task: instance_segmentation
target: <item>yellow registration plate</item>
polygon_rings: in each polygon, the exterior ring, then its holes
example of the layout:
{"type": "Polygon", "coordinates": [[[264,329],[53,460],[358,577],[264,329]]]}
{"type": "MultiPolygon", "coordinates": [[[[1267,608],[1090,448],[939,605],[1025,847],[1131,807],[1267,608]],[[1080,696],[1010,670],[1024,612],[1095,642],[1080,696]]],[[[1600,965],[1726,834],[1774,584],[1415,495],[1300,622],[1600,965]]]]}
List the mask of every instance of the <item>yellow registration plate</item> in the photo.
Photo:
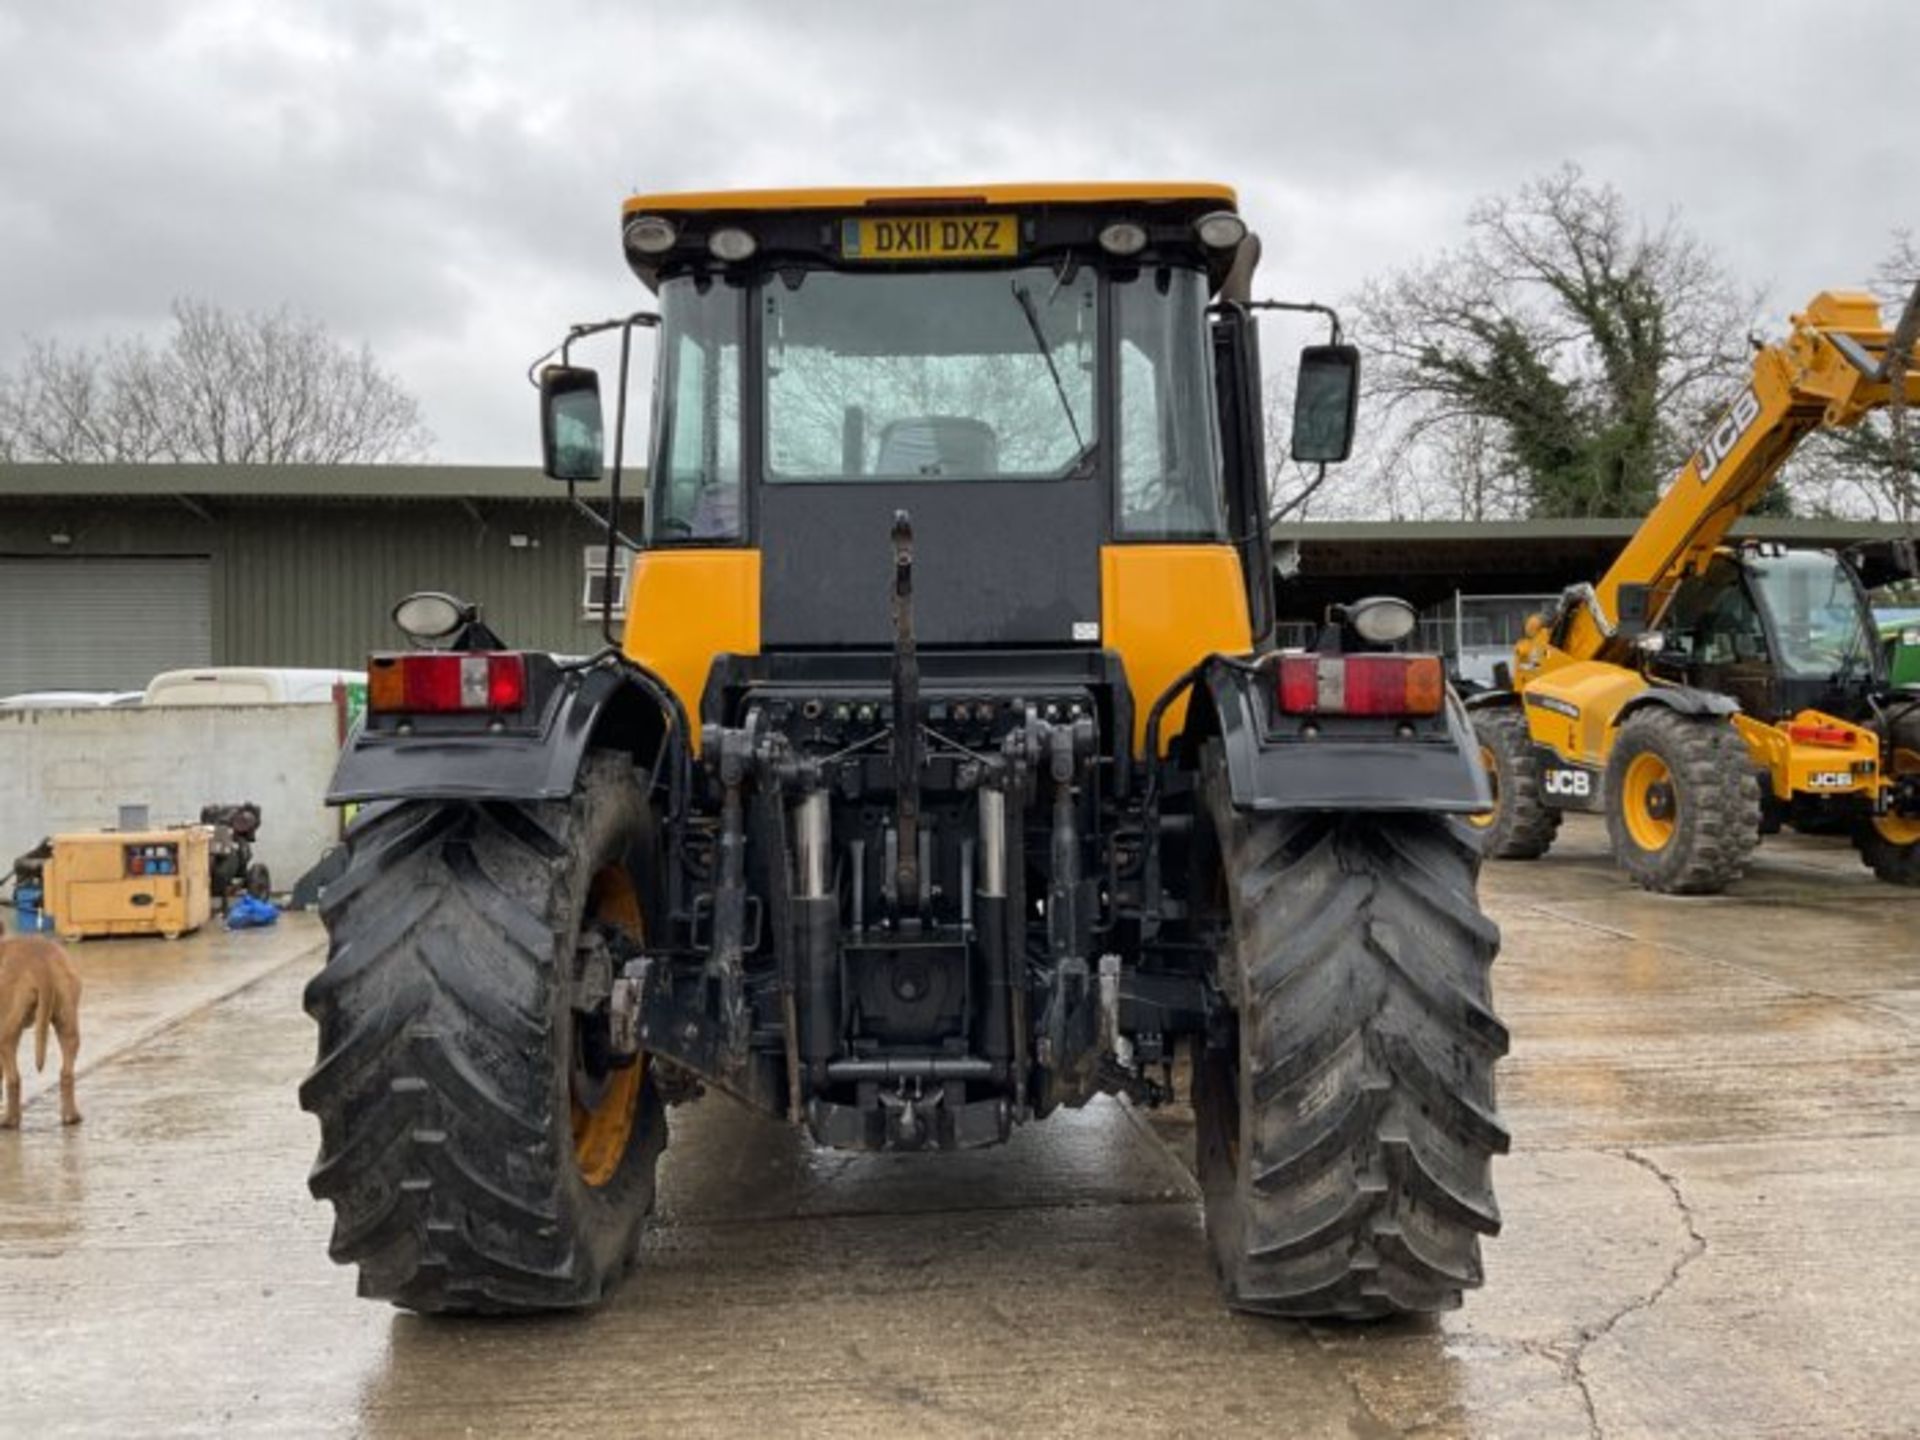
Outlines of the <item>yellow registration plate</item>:
{"type": "Polygon", "coordinates": [[[1018,253],[1018,232],[1016,216],[1004,214],[846,219],[842,224],[842,258],[857,261],[905,261],[947,259],[986,259],[1013,256],[1018,253]]]}

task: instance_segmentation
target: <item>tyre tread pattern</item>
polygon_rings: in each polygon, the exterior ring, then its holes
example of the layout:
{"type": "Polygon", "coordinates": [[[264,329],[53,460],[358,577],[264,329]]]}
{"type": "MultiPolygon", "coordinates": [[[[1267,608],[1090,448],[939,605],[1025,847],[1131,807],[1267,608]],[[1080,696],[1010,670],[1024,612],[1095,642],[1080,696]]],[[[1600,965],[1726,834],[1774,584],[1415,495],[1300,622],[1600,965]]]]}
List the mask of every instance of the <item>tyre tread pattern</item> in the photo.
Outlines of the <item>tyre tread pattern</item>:
{"type": "Polygon", "coordinates": [[[453,801],[405,802],[364,812],[350,836],[348,869],[324,894],[320,912],[331,937],[328,963],[307,987],[304,1004],[320,1030],[318,1061],[300,1088],[300,1104],[319,1118],[322,1145],[308,1185],[335,1207],[332,1258],[360,1267],[360,1294],[421,1311],[512,1312],[593,1304],[629,1263],[652,1198],[656,1162],[665,1142],[665,1117],[651,1084],[643,1092],[634,1148],[606,1192],[588,1191],[571,1159],[564,1082],[557,1081],[553,1046],[571,1042],[555,1028],[571,1021],[554,987],[576,927],[593,837],[622,822],[607,809],[645,803],[632,771],[614,757],[591,755],[572,802],[517,804],[453,801]]]}
{"type": "Polygon", "coordinates": [[[1655,893],[1694,895],[1719,893],[1741,877],[1760,840],[1762,815],[1760,780],[1744,738],[1728,720],[1720,716],[1687,716],[1658,705],[1628,715],[1609,756],[1604,792],[1606,819],[1613,855],[1639,886],[1655,893]],[[1634,755],[1650,750],[1658,754],[1678,782],[1679,804],[1673,838],[1658,852],[1642,851],[1626,829],[1623,797],[1627,767],[1634,755]]]}
{"type": "MultiPolygon", "coordinates": [[[[1203,1175],[1215,1259],[1234,1307],[1273,1314],[1362,1318],[1453,1309],[1482,1278],[1479,1237],[1498,1233],[1500,1218],[1491,1183],[1491,1158],[1509,1148],[1495,1108],[1493,1065],[1508,1049],[1508,1034],[1491,1009],[1490,968],[1500,937],[1476,901],[1479,843],[1470,826],[1439,816],[1233,813],[1216,773],[1208,787],[1226,875],[1239,989],[1238,1155],[1229,1180],[1203,1175]]],[[[1202,1115],[1202,1167],[1210,1164],[1202,1115]]]]}
{"type": "Polygon", "coordinates": [[[1477,739],[1494,754],[1500,780],[1494,823],[1478,832],[1484,854],[1492,858],[1518,860],[1542,858],[1551,848],[1560,829],[1563,813],[1544,802],[1540,762],[1535,752],[1524,712],[1514,705],[1474,710],[1473,723],[1477,739]]]}

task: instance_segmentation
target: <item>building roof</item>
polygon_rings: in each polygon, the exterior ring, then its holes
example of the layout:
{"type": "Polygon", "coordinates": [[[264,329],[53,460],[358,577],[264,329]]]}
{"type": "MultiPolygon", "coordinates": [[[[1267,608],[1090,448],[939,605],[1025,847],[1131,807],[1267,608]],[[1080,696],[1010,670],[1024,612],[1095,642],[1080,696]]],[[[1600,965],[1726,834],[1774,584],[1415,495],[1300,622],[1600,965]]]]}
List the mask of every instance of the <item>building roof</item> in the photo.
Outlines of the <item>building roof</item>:
{"type": "Polygon", "coordinates": [[[920,204],[948,205],[969,203],[1011,205],[1137,203],[1205,200],[1231,209],[1238,205],[1234,188],[1216,182],[1072,182],[894,187],[842,187],[637,194],[623,203],[623,215],[646,212],[840,210],[920,204]]]}
{"type": "MultiPolygon", "coordinates": [[[[1274,540],[1306,540],[1347,543],[1412,541],[1421,544],[1466,541],[1497,545],[1540,539],[1628,539],[1642,522],[1634,517],[1611,518],[1541,519],[1474,521],[1459,520],[1307,521],[1282,522],[1272,527],[1274,540]]],[[[1735,537],[1801,543],[1837,543],[1897,537],[1905,533],[1899,522],[1817,517],[1769,517],[1749,515],[1735,522],[1731,532],[1735,537]]]]}
{"type": "MultiPolygon", "coordinates": [[[[1317,616],[1328,602],[1355,599],[1368,588],[1385,588],[1423,607],[1458,592],[1473,594],[1555,593],[1575,579],[1598,580],[1640,523],[1632,518],[1490,521],[1369,521],[1287,522],[1272,527],[1282,581],[1281,610],[1288,618],[1317,616]]],[[[1836,550],[1866,541],[1899,539],[1906,532],[1896,522],[1747,516],[1734,525],[1731,536],[1836,550]]]]}
{"type": "MultiPolygon", "coordinates": [[[[0,464],[0,500],[97,496],[136,497],[189,496],[350,500],[501,499],[566,502],[567,488],[533,467],[428,465],[292,465],[286,466],[175,464],[0,464]]],[[[644,473],[636,468],[630,472],[622,491],[635,495],[644,473]]],[[[582,487],[589,499],[607,487],[582,487]]]]}

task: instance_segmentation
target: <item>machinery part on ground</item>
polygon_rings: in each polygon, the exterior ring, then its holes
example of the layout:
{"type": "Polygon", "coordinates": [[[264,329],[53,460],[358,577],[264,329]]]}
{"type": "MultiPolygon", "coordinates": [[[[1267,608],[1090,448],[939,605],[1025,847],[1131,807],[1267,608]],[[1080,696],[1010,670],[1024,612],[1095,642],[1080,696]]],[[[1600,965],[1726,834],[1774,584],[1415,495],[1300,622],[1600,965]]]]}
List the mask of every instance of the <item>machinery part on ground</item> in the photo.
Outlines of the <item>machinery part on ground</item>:
{"type": "Polygon", "coordinates": [[[1549,806],[1543,798],[1540,760],[1529,735],[1524,715],[1516,705],[1487,705],[1472,711],[1481,762],[1488,773],[1495,803],[1492,811],[1471,818],[1486,856],[1504,859],[1534,859],[1548,853],[1561,824],[1561,812],[1549,806]]]}
{"type": "Polygon", "coordinates": [[[1643,889],[1668,894],[1714,894],[1739,877],[1759,840],[1761,819],[1759,784],[1740,734],[1718,717],[1684,715],[1657,705],[1636,711],[1623,723],[1606,771],[1604,806],[1614,856],[1643,889]]]}
{"type": "Polygon", "coordinates": [[[250,801],[237,804],[208,805],[202,808],[199,821],[213,830],[209,847],[210,893],[216,906],[223,909],[232,898],[243,892],[261,899],[269,898],[270,873],[265,865],[254,862],[252,848],[263,817],[259,806],[250,801]]]}
{"type": "Polygon", "coordinates": [[[12,863],[11,879],[16,886],[31,885],[39,887],[44,885],[44,871],[54,852],[53,839],[49,836],[42,839],[36,846],[16,857],[12,863]]]}
{"type": "Polygon", "coordinates": [[[1226,806],[1216,758],[1208,772],[1209,809],[1218,827],[1231,924],[1221,970],[1237,1020],[1223,1044],[1200,1047],[1195,1059],[1197,1145],[1209,1243],[1232,1306],[1271,1314],[1367,1317],[1451,1309],[1483,1281],[1478,1241],[1501,1225],[1490,1175],[1492,1157],[1508,1150],[1508,1135],[1495,1112],[1494,1065],[1508,1049],[1508,1035],[1491,1009],[1490,970],[1500,937],[1474,899],[1479,852],[1467,826],[1446,817],[1245,816],[1226,806]]]}
{"type": "Polygon", "coordinates": [[[1170,184],[635,197],[627,206],[627,259],[661,309],[573,328],[538,374],[546,473],[569,486],[611,480],[605,508],[574,504],[608,531],[600,654],[574,659],[509,649],[465,601],[433,594],[402,605],[410,647],[369,657],[367,705],[328,796],[362,804],[348,870],[323,893],[333,959],[309,995],[323,1041],[306,1100],[324,1119],[315,1190],[336,1203],[335,1255],[361,1265],[363,1290],[418,1308],[542,1308],[591,1302],[638,1233],[668,1105],[717,1091],[830,1147],[894,1151],[981,1146],[1102,1093],[1164,1104],[1179,1044],[1259,1044],[1299,1023],[1330,1027],[1283,1054],[1356,1103],[1366,1229],[1335,1231],[1305,1183],[1245,1203],[1268,1223],[1315,1229],[1317,1253],[1349,1278],[1287,1299],[1290,1314],[1366,1315],[1442,1307],[1479,1276],[1472,1236],[1492,1227],[1485,1158],[1501,1144],[1488,1077],[1504,1035],[1483,1004],[1494,930],[1478,914],[1466,816],[1488,805],[1470,722],[1436,656],[1400,651],[1413,612],[1387,596],[1329,608],[1310,650],[1277,651],[1257,309],[1316,313],[1335,342],[1302,351],[1294,458],[1334,463],[1350,444],[1359,359],[1326,306],[1253,300],[1245,288],[1258,252],[1223,187],[1170,184]],[[645,536],[622,531],[622,418],[607,466],[597,376],[570,358],[588,336],[618,335],[623,398],[634,332],[659,328],[645,536]],[[1238,989],[1246,965],[1302,968],[1283,998],[1238,989]],[[1164,472],[1145,485],[1119,459],[1138,433],[1157,437],[1164,472]],[[1223,901],[1238,882],[1266,887],[1248,920],[1223,901]],[[1237,849],[1238,878],[1222,875],[1220,830],[1256,837],[1237,849]],[[652,819],[630,849],[607,806],[652,819]],[[938,374],[938,414],[898,375],[938,374]],[[1345,1041],[1370,1047],[1378,1068],[1350,1075],[1345,1041]],[[1327,844],[1253,853],[1280,835],[1327,844]],[[615,549],[635,552],[616,588],[615,549]]]}
{"type": "Polygon", "coordinates": [[[652,1203],[656,1165],[666,1140],[666,1121],[643,1056],[620,1068],[606,1064],[605,1008],[579,1009],[578,948],[597,926],[638,927],[641,913],[627,865],[652,842],[645,787],[624,756],[591,754],[570,803],[406,802],[363,815],[349,838],[350,865],[322,902],[331,941],[327,965],[308,985],[304,1004],[320,1027],[319,1061],[301,1087],[300,1104],[319,1118],[323,1140],[309,1188],[335,1205],[332,1258],[360,1267],[360,1293],[419,1311],[501,1313],[593,1304],[630,1263],[652,1203]]]}

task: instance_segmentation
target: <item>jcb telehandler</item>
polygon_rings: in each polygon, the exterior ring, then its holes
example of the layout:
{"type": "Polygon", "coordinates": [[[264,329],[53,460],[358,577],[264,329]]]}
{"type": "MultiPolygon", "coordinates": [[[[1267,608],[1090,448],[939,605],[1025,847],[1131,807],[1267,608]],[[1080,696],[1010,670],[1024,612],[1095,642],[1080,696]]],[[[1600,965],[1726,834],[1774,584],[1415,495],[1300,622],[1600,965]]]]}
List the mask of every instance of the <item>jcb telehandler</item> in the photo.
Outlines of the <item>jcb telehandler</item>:
{"type": "MultiPolygon", "coordinates": [[[[574,484],[603,478],[599,382],[569,356],[597,328],[631,331],[659,330],[648,488],[620,643],[582,662],[509,649],[464,601],[421,593],[394,616],[421,648],[371,658],[368,716],[341,759],[331,797],[362,803],[346,872],[323,897],[331,955],[307,993],[320,1056],[301,1093],[323,1132],[311,1189],[335,1205],[334,1258],[359,1265],[361,1293],[423,1311],[519,1311],[593,1303],[635,1255],[673,1105],[711,1089],[806,1129],[822,1145],[880,1150],[999,1143],[1014,1125],[1108,1092],[1148,1106],[1170,1098],[1176,1046],[1190,1052],[1209,1243],[1232,1304],[1269,1313],[1360,1317],[1448,1308],[1481,1279],[1479,1240],[1499,1227],[1489,1163],[1508,1143],[1495,1109],[1493,1066],[1508,1046],[1488,990],[1498,933],[1476,904],[1477,845],[1464,817],[1489,804],[1468,721],[1435,657],[1395,652],[1413,612],[1381,598],[1334,611],[1313,653],[1276,653],[1252,277],[1258,246],[1219,185],[1081,185],[654,195],[626,203],[623,249],[659,312],[575,330],[540,377],[548,473],[574,484]]],[[[1337,342],[1304,351],[1292,448],[1303,461],[1339,461],[1351,442],[1358,355],[1337,342]]],[[[617,421],[608,522],[623,542],[617,421]]]]}
{"type": "Polygon", "coordinates": [[[1920,691],[1892,686],[1862,581],[1847,560],[1830,552],[1725,543],[1729,526],[1758,499],[1802,439],[1823,426],[1851,426],[1882,406],[1920,401],[1920,372],[1907,369],[1920,315],[1920,286],[1893,331],[1886,329],[1872,296],[1823,292],[1795,320],[1789,338],[1755,353],[1750,380],[1597,585],[1572,586],[1551,614],[1530,621],[1504,684],[1469,701],[1496,807],[1478,820],[1490,855],[1533,859],[1549,850],[1565,810],[1604,812],[1615,858],[1641,886],[1665,893],[1713,893],[1739,877],[1764,828],[1850,831],[1874,874],[1892,883],[1920,885],[1920,691]]]}

